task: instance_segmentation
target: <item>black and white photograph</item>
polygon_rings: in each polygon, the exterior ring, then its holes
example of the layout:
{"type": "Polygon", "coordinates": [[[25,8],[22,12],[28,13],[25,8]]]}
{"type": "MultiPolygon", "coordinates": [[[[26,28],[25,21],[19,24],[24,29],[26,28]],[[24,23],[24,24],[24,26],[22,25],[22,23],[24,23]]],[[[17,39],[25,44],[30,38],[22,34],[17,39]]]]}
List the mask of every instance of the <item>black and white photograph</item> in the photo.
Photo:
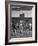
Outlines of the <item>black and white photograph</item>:
{"type": "Polygon", "coordinates": [[[10,6],[12,7],[11,10],[11,33],[10,31],[11,35],[11,38],[17,38],[28,37],[32,37],[32,6],[18,6],[20,7],[16,6],[17,7],[13,6],[10,6]]]}
{"type": "Polygon", "coordinates": [[[18,2],[12,2],[8,3],[8,11],[7,9],[8,13],[7,16],[8,14],[8,20],[7,18],[8,22],[7,28],[8,27],[6,31],[9,33],[8,34],[7,38],[8,37],[7,39],[8,43],[13,43],[11,44],[16,43],[23,43],[24,41],[24,43],[28,42],[26,43],[30,42],[28,43],[35,42],[37,41],[36,36],[36,30],[37,32],[36,26],[36,22],[37,22],[36,18],[37,14],[36,12],[37,8],[36,10],[37,3],[27,2],[20,2],[16,1],[18,2]],[[7,31],[7,30],[8,30],[9,31],[7,31]]]}

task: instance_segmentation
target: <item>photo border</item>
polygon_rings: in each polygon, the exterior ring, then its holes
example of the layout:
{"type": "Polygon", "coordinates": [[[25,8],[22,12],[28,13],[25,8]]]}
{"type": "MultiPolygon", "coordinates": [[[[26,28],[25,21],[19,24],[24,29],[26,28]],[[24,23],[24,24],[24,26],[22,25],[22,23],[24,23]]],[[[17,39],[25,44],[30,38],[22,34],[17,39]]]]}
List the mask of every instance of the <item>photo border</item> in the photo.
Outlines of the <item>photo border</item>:
{"type": "Polygon", "coordinates": [[[34,4],[35,6],[35,40],[34,41],[30,41],[18,42],[14,42],[8,43],[8,7],[4,10],[6,10],[6,19],[5,23],[6,21],[5,33],[5,45],[16,44],[20,44],[31,43],[36,43],[37,41],[37,3],[35,2],[30,2],[18,1],[9,1],[11,2],[15,2],[25,4],[34,4]]]}

